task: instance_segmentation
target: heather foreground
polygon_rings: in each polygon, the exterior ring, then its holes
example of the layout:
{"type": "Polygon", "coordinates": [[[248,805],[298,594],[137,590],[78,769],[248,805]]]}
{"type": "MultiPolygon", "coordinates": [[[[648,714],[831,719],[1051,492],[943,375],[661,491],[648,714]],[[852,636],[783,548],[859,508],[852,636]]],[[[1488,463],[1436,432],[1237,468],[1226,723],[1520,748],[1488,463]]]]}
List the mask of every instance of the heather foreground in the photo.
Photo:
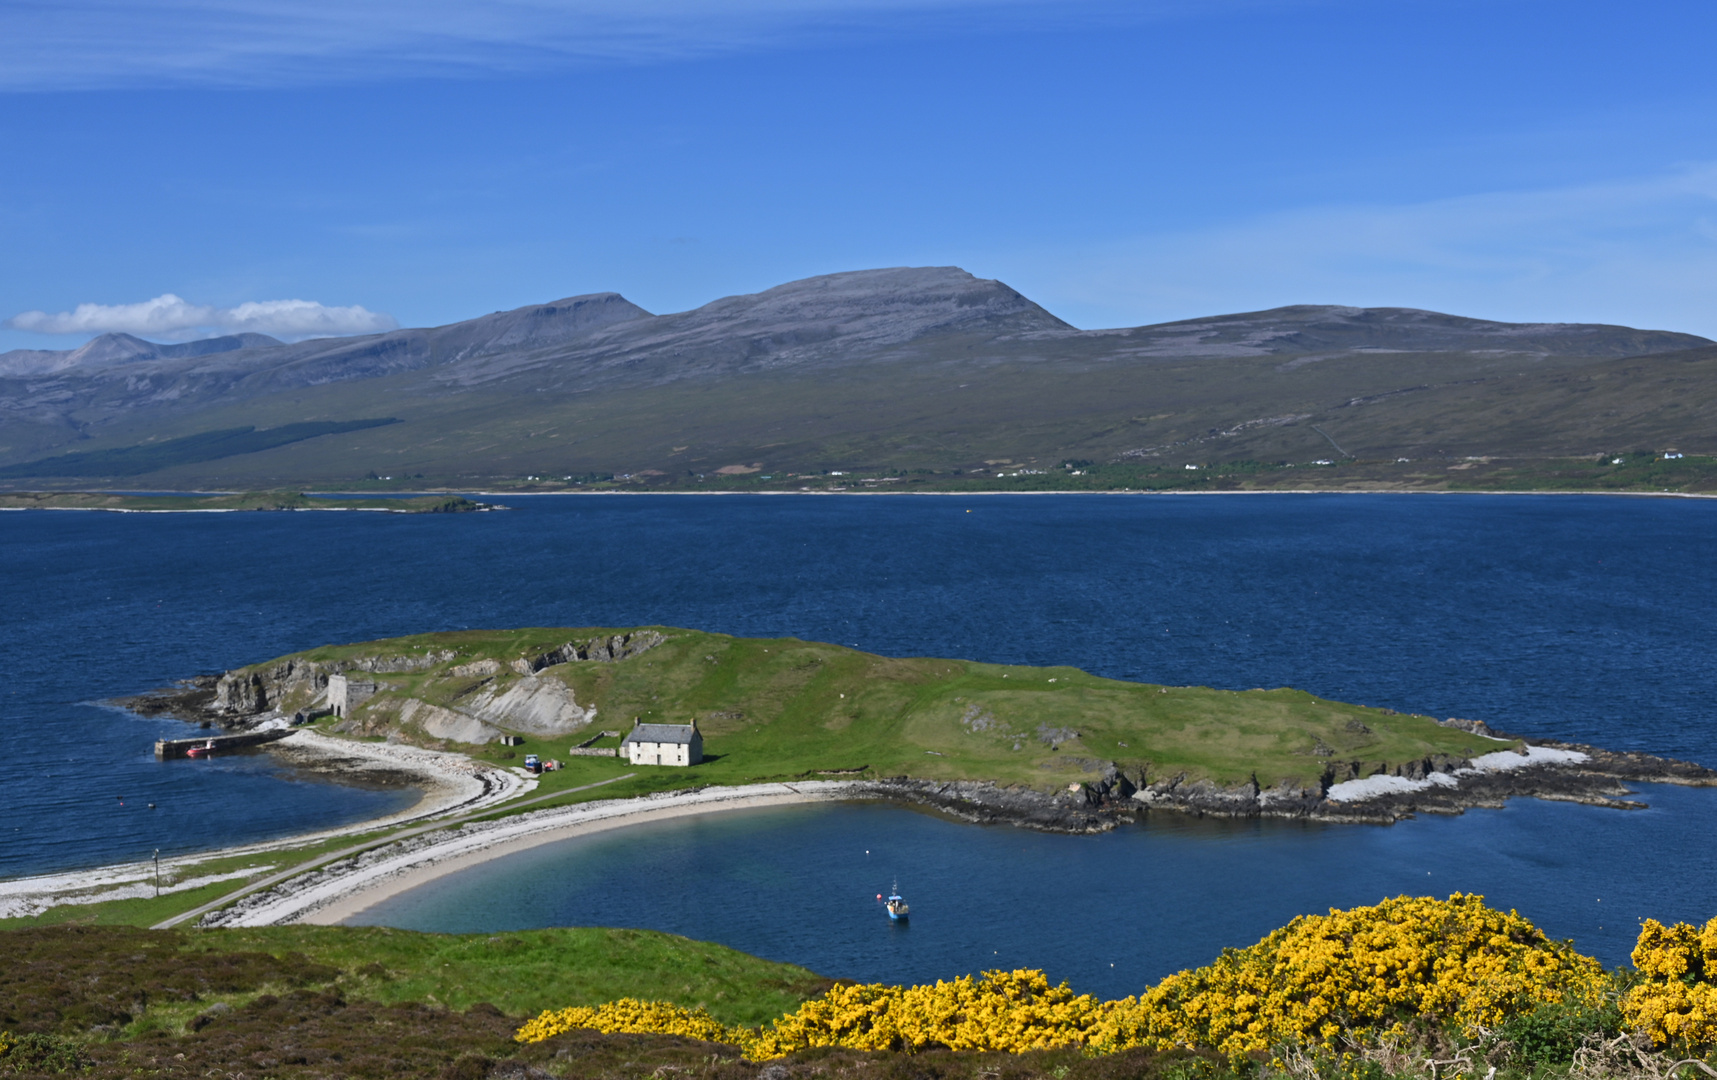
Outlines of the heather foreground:
{"type": "Polygon", "coordinates": [[[566,930],[455,937],[373,929],[289,927],[254,931],[151,932],[119,928],[67,927],[11,931],[0,940],[0,1072],[15,1075],[294,1077],[449,1077],[732,1078],[871,1077],[907,1080],[1125,1080],[1150,1077],[1447,1078],[1717,1076],[1717,917],[1701,926],[1644,922],[1631,966],[1610,971],[1520,917],[1459,893],[1446,900],[1400,897],[1373,906],[1298,918],[1249,948],[1226,950],[1211,965],[1174,974],[1135,996],[1104,1002],[1030,971],[996,971],[913,987],[833,981],[700,942],[640,931],[566,930]]]}

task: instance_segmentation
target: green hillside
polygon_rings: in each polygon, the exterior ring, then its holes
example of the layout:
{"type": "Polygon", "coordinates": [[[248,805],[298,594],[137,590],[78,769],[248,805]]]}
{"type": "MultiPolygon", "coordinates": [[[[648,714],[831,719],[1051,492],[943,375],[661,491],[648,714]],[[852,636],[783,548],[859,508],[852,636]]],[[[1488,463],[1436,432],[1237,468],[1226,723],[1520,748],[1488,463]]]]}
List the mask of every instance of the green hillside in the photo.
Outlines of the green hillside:
{"type": "Polygon", "coordinates": [[[619,488],[781,490],[895,483],[929,489],[1014,490],[1070,461],[1095,466],[1075,488],[1195,487],[1211,481],[1167,473],[1220,471],[1238,488],[1448,489],[1498,487],[1700,491],[1717,489],[1717,345],[1693,335],[1592,324],[1503,324],[1409,309],[1300,306],[1125,329],[1079,331],[1005,286],[947,268],[836,274],[671,315],[652,316],[611,293],[496,314],[445,327],[232,351],[217,362],[166,360],[0,381],[0,482],[33,488],[124,476],[155,490],[300,488],[449,490],[619,488]],[[1641,477],[1601,483],[1581,474],[1603,459],[1673,450],[1688,454],[1685,475],[1655,487],[1641,477]],[[608,312],[592,323],[571,315],[581,304],[608,312]]]}
{"type": "MultiPolygon", "coordinates": [[[[1149,473],[1240,464],[1262,474],[1244,487],[1461,487],[1494,468],[1507,468],[1522,487],[1541,487],[1539,476],[1591,466],[1603,455],[1676,449],[1694,456],[1717,454],[1717,349],[1622,360],[1487,356],[1476,354],[1355,355],[1295,367],[1279,356],[1185,360],[1105,358],[1084,341],[1063,345],[1054,357],[1015,355],[991,342],[975,360],[955,338],[835,371],[761,373],[648,387],[567,393],[490,385],[453,395],[433,393],[433,377],[423,371],[302,390],[184,413],[122,416],[102,428],[94,444],[130,461],[128,448],[249,425],[264,429],[387,411],[398,423],[331,434],[212,460],[167,465],[147,474],[149,486],[174,489],[249,488],[311,484],[333,488],[575,488],[612,476],[630,488],[734,486],[783,489],[840,484],[829,472],[915,479],[919,486],[1013,489],[1017,469],[1051,470],[1065,460],[1088,461],[1127,476],[1116,487],[1143,486],[1149,473]],[[1319,459],[1334,463],[1325,472],[1307,470],[1319,459]]],[[[1708,466],[1677,490],[1711,490],[1717,475],[1708,466]]]]}
{"type": "MultiPolygon", "coordinates": [[[[1254,777],[1267,787],[1284,780],[1315,787],[1328,760],[1400,764],[1442,753],[1462,757],[1496,750],[1500,744],[1419,716],[1335,702],[1292,689],[1226,690],[1133,683],[1094,676],[1071,667],[1031,667],[924,658],[897,659],[800,639],[751,639],[672,628],[652,628],[665,635],[664,643],[623,661],[553,663],[528,677],[565,683],[581,706],[598,709],[587,731],[559,739],[531,736],[523,748],[551,755],[601,729],[628,729],[634,721],[698,724],[709,761],[668,778],[652,772],[649,783],[730,784],[832,773],[984,780],[1050,789],[1084,778],[1107,761],[1160,778],[1181,774],[1228,784],[1254,777]]],[[[527,677],[516,671],[567,643],[621,631],[552,629],[440,633],[316,649],[244,670],[265,673],[290,658],[324,662],[369,659],[402,668],[401,657],[428,665],[418,671],[372,676],[384,689],[346,720],[321,722],[357,736],[399,735],[423,744],[450,746],[399,718],[408,699],[456,711],[479,693],[498,696],[527,677]]],[[[557,783],[569,784],[626,770],[616,759],[577,758],[557,783]]],[[[301,689],[278,703],[287,710],[308,706],[311,692],[301,689]]]]}

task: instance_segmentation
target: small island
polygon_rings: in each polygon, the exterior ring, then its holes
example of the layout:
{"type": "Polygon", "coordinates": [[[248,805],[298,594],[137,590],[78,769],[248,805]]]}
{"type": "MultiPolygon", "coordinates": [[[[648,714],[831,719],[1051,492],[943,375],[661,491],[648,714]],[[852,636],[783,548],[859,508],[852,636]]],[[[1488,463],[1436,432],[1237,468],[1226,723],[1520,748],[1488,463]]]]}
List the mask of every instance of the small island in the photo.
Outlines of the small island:
{"type": "Polygon", "coordinates": [[[392,895],[528,847],[645,821],[755,807],[870,799],[918,807],[961,820],[1088,835],[1160,813],[1387,825],[1418,813],[1455,814],[1522,795],[1633,809],[1629,781],[1717,786],[1717,772],[1685,761],[1505,735],[1477,720],[1443,719],[1333,701],[1287,687],[1238,690],[1139,683],[1099,677],[1076,669],[885,656],[796,638],[746,638],[664,626],[624,628],[535,628],[437,633],[310,649],[118,702],[136,712],[187,719],[207,753],[267,753],[346,782],[417,790],[417,803],[386,818],[236,848],[18,880],[0,895],[0,918],[46,923],[101,921],[170,927],[251,928],[340,924],[392,895]],[[689,740],[685,756],[660,752],[668,735],[689,740]]]}
{"type": "Polygon", "coordinates": [[[1717,773],[1685,762],[1501,735],[1479,721],[1443,719],[1332,701],[1292,688],[1234,690],[1136,683],[1094,676],[1076,668],[1018,666],[932,658],[892,658],[797,638],[753,639],[668,627],[627,629],[531,629],[438,633],[313,649],[204,679],[177,691],[129,703],[237,731],[294,725],[346,740],[382,740],[499,763],[526,752],[568,764],[538,781],[543,789],[616,777],[632,764],[616,754],[627,730],[638,724],[696,726],[706,757],[694,767],[645,767],[638,791],[819,780],[840,781],[849,795],[919,803],[971,820],[1012,822],[1057,831],[1101,831],[1153,809],[1205,814],[1387,823],[1420,812],[1455,812],[1525,794],[1627,808],[1625,780],[1717,784],[1717,773]]]}
{"type": "Polygon", "coordinates": [[[361,511],[403,513],[463,513],[501,509],[505,507],[476,502],[456,495],[439,495],[400,497],[322,497],[291,490],[214,494],[139,494],[116,492],[0,492],[0,510],[90,510],[120,512],[158,512],[325,511],[361,511]]]}

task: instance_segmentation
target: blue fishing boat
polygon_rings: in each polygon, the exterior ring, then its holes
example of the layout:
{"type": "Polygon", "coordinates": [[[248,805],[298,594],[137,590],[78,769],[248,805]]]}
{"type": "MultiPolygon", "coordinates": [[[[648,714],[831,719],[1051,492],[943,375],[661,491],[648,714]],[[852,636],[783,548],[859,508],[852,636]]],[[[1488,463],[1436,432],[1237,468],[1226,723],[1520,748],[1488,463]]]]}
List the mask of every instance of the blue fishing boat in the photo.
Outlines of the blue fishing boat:
{"type": "Polygon", "coordinates": [[[909,907],[898,891],[898,883],[896,882],[885,903],[885,908],[890,919],[897,922],[907,921],[909,913],[909,907]]]}

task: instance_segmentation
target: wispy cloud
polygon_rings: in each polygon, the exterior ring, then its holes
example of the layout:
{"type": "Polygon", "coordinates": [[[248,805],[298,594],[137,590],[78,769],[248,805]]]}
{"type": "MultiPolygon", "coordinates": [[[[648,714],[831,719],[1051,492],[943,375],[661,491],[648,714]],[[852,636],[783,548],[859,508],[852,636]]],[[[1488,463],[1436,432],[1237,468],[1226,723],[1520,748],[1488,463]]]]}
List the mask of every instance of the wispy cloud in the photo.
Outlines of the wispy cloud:
{"type": "Polygon", "coordinates": [[[644,62],[759,49],[833,33],[900,31],[905,17],[932,22],[953,17],[982,26],[997,19],[1127,19],[1173,17],[1220,9],[1305,5],[1325,0],[364,0],[10,0],[0,7],[0,90],[72,89],[165,84],[272,85],[533,71],[587,62],[644,62]]]}
{"type": "Polygon", "coordinates": [[[1717,336],[1717,162],[1654,176],[1601,184],[1479,194],[1405,204],[1311,207],[1206,229],[1131,238],[1124,242],[1017,255],[1020,281],[1080,325],[1135,323],[1300,303],[1420,307],[1504,320],[1609,322],[1717,336]]]}
{"type": "Polygon", "coordinates": [[[84,335],[119,332],[154,338],[183,339],[215,333],[253,332],[291,339],[379,332],[397,328],[397,320],[384,313],[372,312],[360,306],[331,307],[315,302],[295,299],[245,302],[230,308],[193,304],[170,293],[134,304],[107,305],[91,303],[79,304],[74,310],[55,313],[28,310],[4,321],[8,329],[43,334],[69,334],[84,335]]]}

